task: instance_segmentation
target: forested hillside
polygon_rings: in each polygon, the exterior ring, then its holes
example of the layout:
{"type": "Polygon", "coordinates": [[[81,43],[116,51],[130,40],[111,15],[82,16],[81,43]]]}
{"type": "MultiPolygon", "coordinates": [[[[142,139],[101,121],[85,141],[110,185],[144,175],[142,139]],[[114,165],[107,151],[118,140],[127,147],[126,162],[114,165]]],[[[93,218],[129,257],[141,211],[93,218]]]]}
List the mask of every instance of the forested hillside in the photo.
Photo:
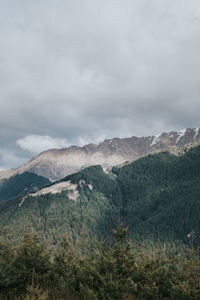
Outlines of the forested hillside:
{"type": "MultiPolygon", "coordinates": [[[[20,186],[20,195],[0,204],[0,224],[1,228],[0,241],[0,299],[39,299],[43,300],[52,299],[75,300],[92,299],[125,299],[135,300],[146,299],[199,299],[200,294],[199,271],[200,273],[199,249],[200,217],[200,146],[187,151],[183,156],[174,156],[166,152],[148,156],[120,168],[116,167],[106,174],[100,166],[93,166],[82,170],[42,189],[39,194],[32,191],[33,184],[29,186],[30,190],[23,190],[25,184],[20,186]],[[60,183],[66,186],[66,190],[55,192],[60,183]],[[131,241],[125,242],[126,235],[131,241]],[[123,227],[118,221],[123,220],[123,227]],[[49,192],[51,187],[54,194],[49,192]]],[[[28,182],[32,175],[26,174],[23,182],[28,182]]]]}
{"type": "Polygon", "coordinates": [[[200,223],[200,146],[191,149],[183,155],[178,157],[165,152],[148,156],[120,168],[114,167],[110,173],[105,173],[100,166],[89,167],[65,178],[61,182],[70,182],[77,186],[77,198],[70,198],[72,191],[67,190],[54,194],[49,193],[39,196],[27,193],[27,197],[23,198],[19,196],[0,205],[0,221],[1,229],[7,227],[10,238],[16,241],[20,239],[22,232],[29,232],[34,230],[40,233],[42,238],[48,240],[50,244],[56,244],[64,234],[76,245],[82,240],[97,238],[110,239],[110,235],[118,220],[122,220],[129,229],[128,234],[132,240],[139,240],[148,238],[188,241],[187,235],[192,232],[196,243],[199,243],[200,223]]]}
{"type": "Polygon", "coordinates": [[[139,236],[144,235],[146,237],[153,234],[157,236],[166,238],[179,239],[186,241],[188,234],[194,231],[197,240],[199,241],[200,225],[200,147],[196,147],[187,152],[185,155],[178,157],[173,156],[166,152],[155,155],[150,155],[147,157],[139,160],[120,169],[114,168],[113,171],[117,176],[117,184],[120,188],[121,193],[120,197],[121,201],[121,216],[123,220],[129,227],[130,236],[134,237],[138,234],[139,236]]]}
{"type": "Polygon", "coordinates": [[[77,201],[69,199],[69,195],[70,191],[65,191],[55,194],[47,194],[35,197],[29,196],[22,201],[21,195],[5,203],[0,206],[0,218],[1,229],[7,226],[10,239],[15,241],[20,239],[22,232],[29,232],[33,230],[40,233],[41,237],[54,244],[65,235],[75,244],[82,240],[86,241],[87,238],[104,237],[111,230],[112,226],[115,222],[113,218],[117,218],[113,214],[115,210],[112,200],[112,191],[116,181],[104,173],[101,167],[97,166],[91,167],[71,176],[65,179],[78,184],[78,192],[79,196],[77,201]],[[93,184],[91,190],[86,182],[93,184]]]}
{"type": "Polygon", "coordinates": [[[41,188],[49,184],[50,184],[50,182],[47,178],[40,176],[37,175],[33,173],[26,172],[22,174],[18,174],[8,179],[4,179],[0,184],[0,202],[7,200],[16,196],[25,191],[29,191],[30,192],[41,188]]]}

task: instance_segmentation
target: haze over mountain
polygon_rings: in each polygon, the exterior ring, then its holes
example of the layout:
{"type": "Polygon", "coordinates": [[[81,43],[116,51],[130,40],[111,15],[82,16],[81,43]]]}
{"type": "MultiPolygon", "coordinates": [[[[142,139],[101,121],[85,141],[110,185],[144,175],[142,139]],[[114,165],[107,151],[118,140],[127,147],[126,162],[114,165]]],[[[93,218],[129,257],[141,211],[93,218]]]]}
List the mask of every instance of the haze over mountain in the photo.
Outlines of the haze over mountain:
{"type": "Polygon", "coordinates": [[[155,136],[141,137],[119,138],[107,139],[98,144],[89,144],[82,147],[72,146],[68,148],[58,149],[51,149],[43,152],[38,155],[19,168],[8,171],[4,171],[0,172],[0,179],[7,178],[11,176],[25,172],[31,172],[43,176],[52,180],[57,180],[78,171],[82,168],[94,165],[100,165],[104,168],[108,168],[113,166],[122,164],[126,162],[130,162],[148,154],[168,150],[175,154],[181,151],[181,148],[194,146],[198,144],[200,139],[200,128],[195,128],[191,129],[189,128],[176,132],[178,131],[165,132],[155,136]]]}

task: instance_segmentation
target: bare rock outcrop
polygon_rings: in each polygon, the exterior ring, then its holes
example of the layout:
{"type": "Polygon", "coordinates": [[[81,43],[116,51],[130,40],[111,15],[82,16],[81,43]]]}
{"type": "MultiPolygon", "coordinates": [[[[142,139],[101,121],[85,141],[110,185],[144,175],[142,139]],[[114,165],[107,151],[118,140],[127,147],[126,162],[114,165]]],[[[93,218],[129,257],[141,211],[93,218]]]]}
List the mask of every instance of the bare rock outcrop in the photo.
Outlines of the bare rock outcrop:
{"type": "Polygon", "coordinates": [[[107,139],[97,145],[93,144],[89,144],[82,147],[74,146],[62,149],[53,149],[45,151],[35,157],[19,168],[0,172],[0,180],[4,178],[8,178],[13,175],[22,173],[26,171],[32,172],[48,178],[53,181],[63,178],[68,175],[78,171],[82,168],[99,164],[104,168],[108,168],[115,165],[119,165],[125,162],[133,161],[148,154],[168,150],[175,154],[180,153],[185,147],[187,148],[192,147],[198,144],[200,140],[200,128],[194,128],[192,129],[188,128],[178,132],[176,131],[162,133],[155,136],[141,137],[119,138],[107,139]]]}

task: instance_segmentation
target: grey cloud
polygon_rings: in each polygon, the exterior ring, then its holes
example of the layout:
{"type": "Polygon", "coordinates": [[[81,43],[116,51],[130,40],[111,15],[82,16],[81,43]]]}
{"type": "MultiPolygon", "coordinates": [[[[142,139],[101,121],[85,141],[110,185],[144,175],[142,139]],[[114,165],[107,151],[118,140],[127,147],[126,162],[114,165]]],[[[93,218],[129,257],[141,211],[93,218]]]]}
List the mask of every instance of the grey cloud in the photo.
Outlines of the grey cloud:
{"type": "Polygon", "coordinates": [[[200,4],[198,0],[151,0],[126,0],[96,0],[76,0],[45,0],[41,1],[13,0],[6,1],[2,0],[0,4],[0,147],[0,153],[5,153],[5,149],[13,155],[13,159],[0,158],[0,167],[6,167],[19,164],[30,156],[28,152],[22,150],[16,145],[16,141],[32,135],[47,136],[53,139],[65,139],[70,144],[89,142],[105,137],[155,134],[162,131],[200,126],[198,112],[200,108],[199,96],[200,92],[199,80],[200,66],[200,4]]]}
{"type": "Polygon", "coordinates": [[[66,139],[59,139],[53,138],[49,136],[31,135],[29,135],[23,138],[19,139],[18,139],[16,143],[21,149],[29,151],[29,152],[37,154],[47,149],[56,149],[68,147],[69,145],[66,139]]]}

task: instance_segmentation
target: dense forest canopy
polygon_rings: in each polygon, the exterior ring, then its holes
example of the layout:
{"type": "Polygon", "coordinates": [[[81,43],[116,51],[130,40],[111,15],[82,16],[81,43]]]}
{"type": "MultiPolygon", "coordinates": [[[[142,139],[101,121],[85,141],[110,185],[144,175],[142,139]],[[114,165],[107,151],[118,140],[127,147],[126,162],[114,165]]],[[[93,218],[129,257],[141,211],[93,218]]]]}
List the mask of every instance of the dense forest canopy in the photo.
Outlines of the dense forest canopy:
{"type": "Polygon", "coordinates": [[[31,192],[50,184],[50,182],[48,179],[30,172],[26,172],[22,174],[18,174],[15,176],[13,176],[8,179],[4,179],[0,184],[0,202],[7,200],[27,191],[31,192]]]}
{"type": "Polygon", "coordinates": [[[30,235],[26,234],[18,246],[13,247],[6,237],[0,239],[0,295],[1,299],[36,300],[58,300],[80,300],[84,299],[93,300],[124,300],[128,299],[133,300],[175,299],[186,300],[199,299],[200,295],[200,285],[199,280],[200,266],[199,253],[191,243],[191,247],[176,247],[172,244],[151,244],[145,243],[138,248],[134,248],[131,242],[126,241],[127,228],[123,227],[121,223],[117,227],[113,232],[114,235],[111,243],[96,243],[92,250],[88,252],[86,245],[81,247],[82,253],[78,252],[69,242],[66,238],[60,242],[56,251],[50,248],[35,235],[30,235]]]}
{"type": "Polygon", "coordinates": [[[0,293],[1,299],[47,299],[182,299],[200,299],[200,284],[199,280],[200,266],[199,256],[200,200],[200,146],[191,149],[183,155],[178,157],[165,152],[147,156],[135,162],[118,167],[106,172],[99,166],[93,166],[82,170],[65,178],[58,182],[70,182],[77,190],[77,198],[69,197],[74,191],[69,189],[55,194],[49,193],[35,196],[31,193],[43,186],[54,186],[43,178],[38,183],[39,178],[27,173],[7,181],[7,187],[5,182],[1,192],[8,197],[10,192],[11,199],[4,201],[0,204],[0,293]],[[18,196],[14,196],[15,191],[19,191],[18,196]],[[118,222],[123,220],[123,226],[118,222]]]}
{"type": "MultiPolygon", "coordinates": [[[[187,235],[194,231],[195,241],[199,244],[200,212],[200,146],[191,149],[183,155],[178,157],[165,152],[147,156],[122,167],[115,167],[105,174],[101,166],[93,166],[68,176],[61,181],[69,181],[77,186],[78,199],[72,200],[69,196],[70,190],[55,194],[50,193],[34,197],[30,195],[30,189],[24,192],[27,196],[23,204],[19,207],[22,198],[20,194],[8,201],[4,202],[0,205],[0,221],[1,229],[7,227],[11,239],[17,241],[22,232],[29,232],[33,230],[40,233],[41,237],[54,244],[64,235],[68,235],[74,244],[84,237],[93,238],[105,238],[109,240],[112,230],[120,218],[129,229],[128,236],[133,240],[150,237],[155,239],[187,241],[187,235]]],[[[21,177],[20,192],[28,182],[29,188],[37,184],[29,184],[34,174],[26,173],[9,181],[8,187],[12,187],[11,182],[15,181],[14,188],[21,177]]],[[[41,187],[50,182],[36,176],[36,180],[41,179],[41,187]]]]}

